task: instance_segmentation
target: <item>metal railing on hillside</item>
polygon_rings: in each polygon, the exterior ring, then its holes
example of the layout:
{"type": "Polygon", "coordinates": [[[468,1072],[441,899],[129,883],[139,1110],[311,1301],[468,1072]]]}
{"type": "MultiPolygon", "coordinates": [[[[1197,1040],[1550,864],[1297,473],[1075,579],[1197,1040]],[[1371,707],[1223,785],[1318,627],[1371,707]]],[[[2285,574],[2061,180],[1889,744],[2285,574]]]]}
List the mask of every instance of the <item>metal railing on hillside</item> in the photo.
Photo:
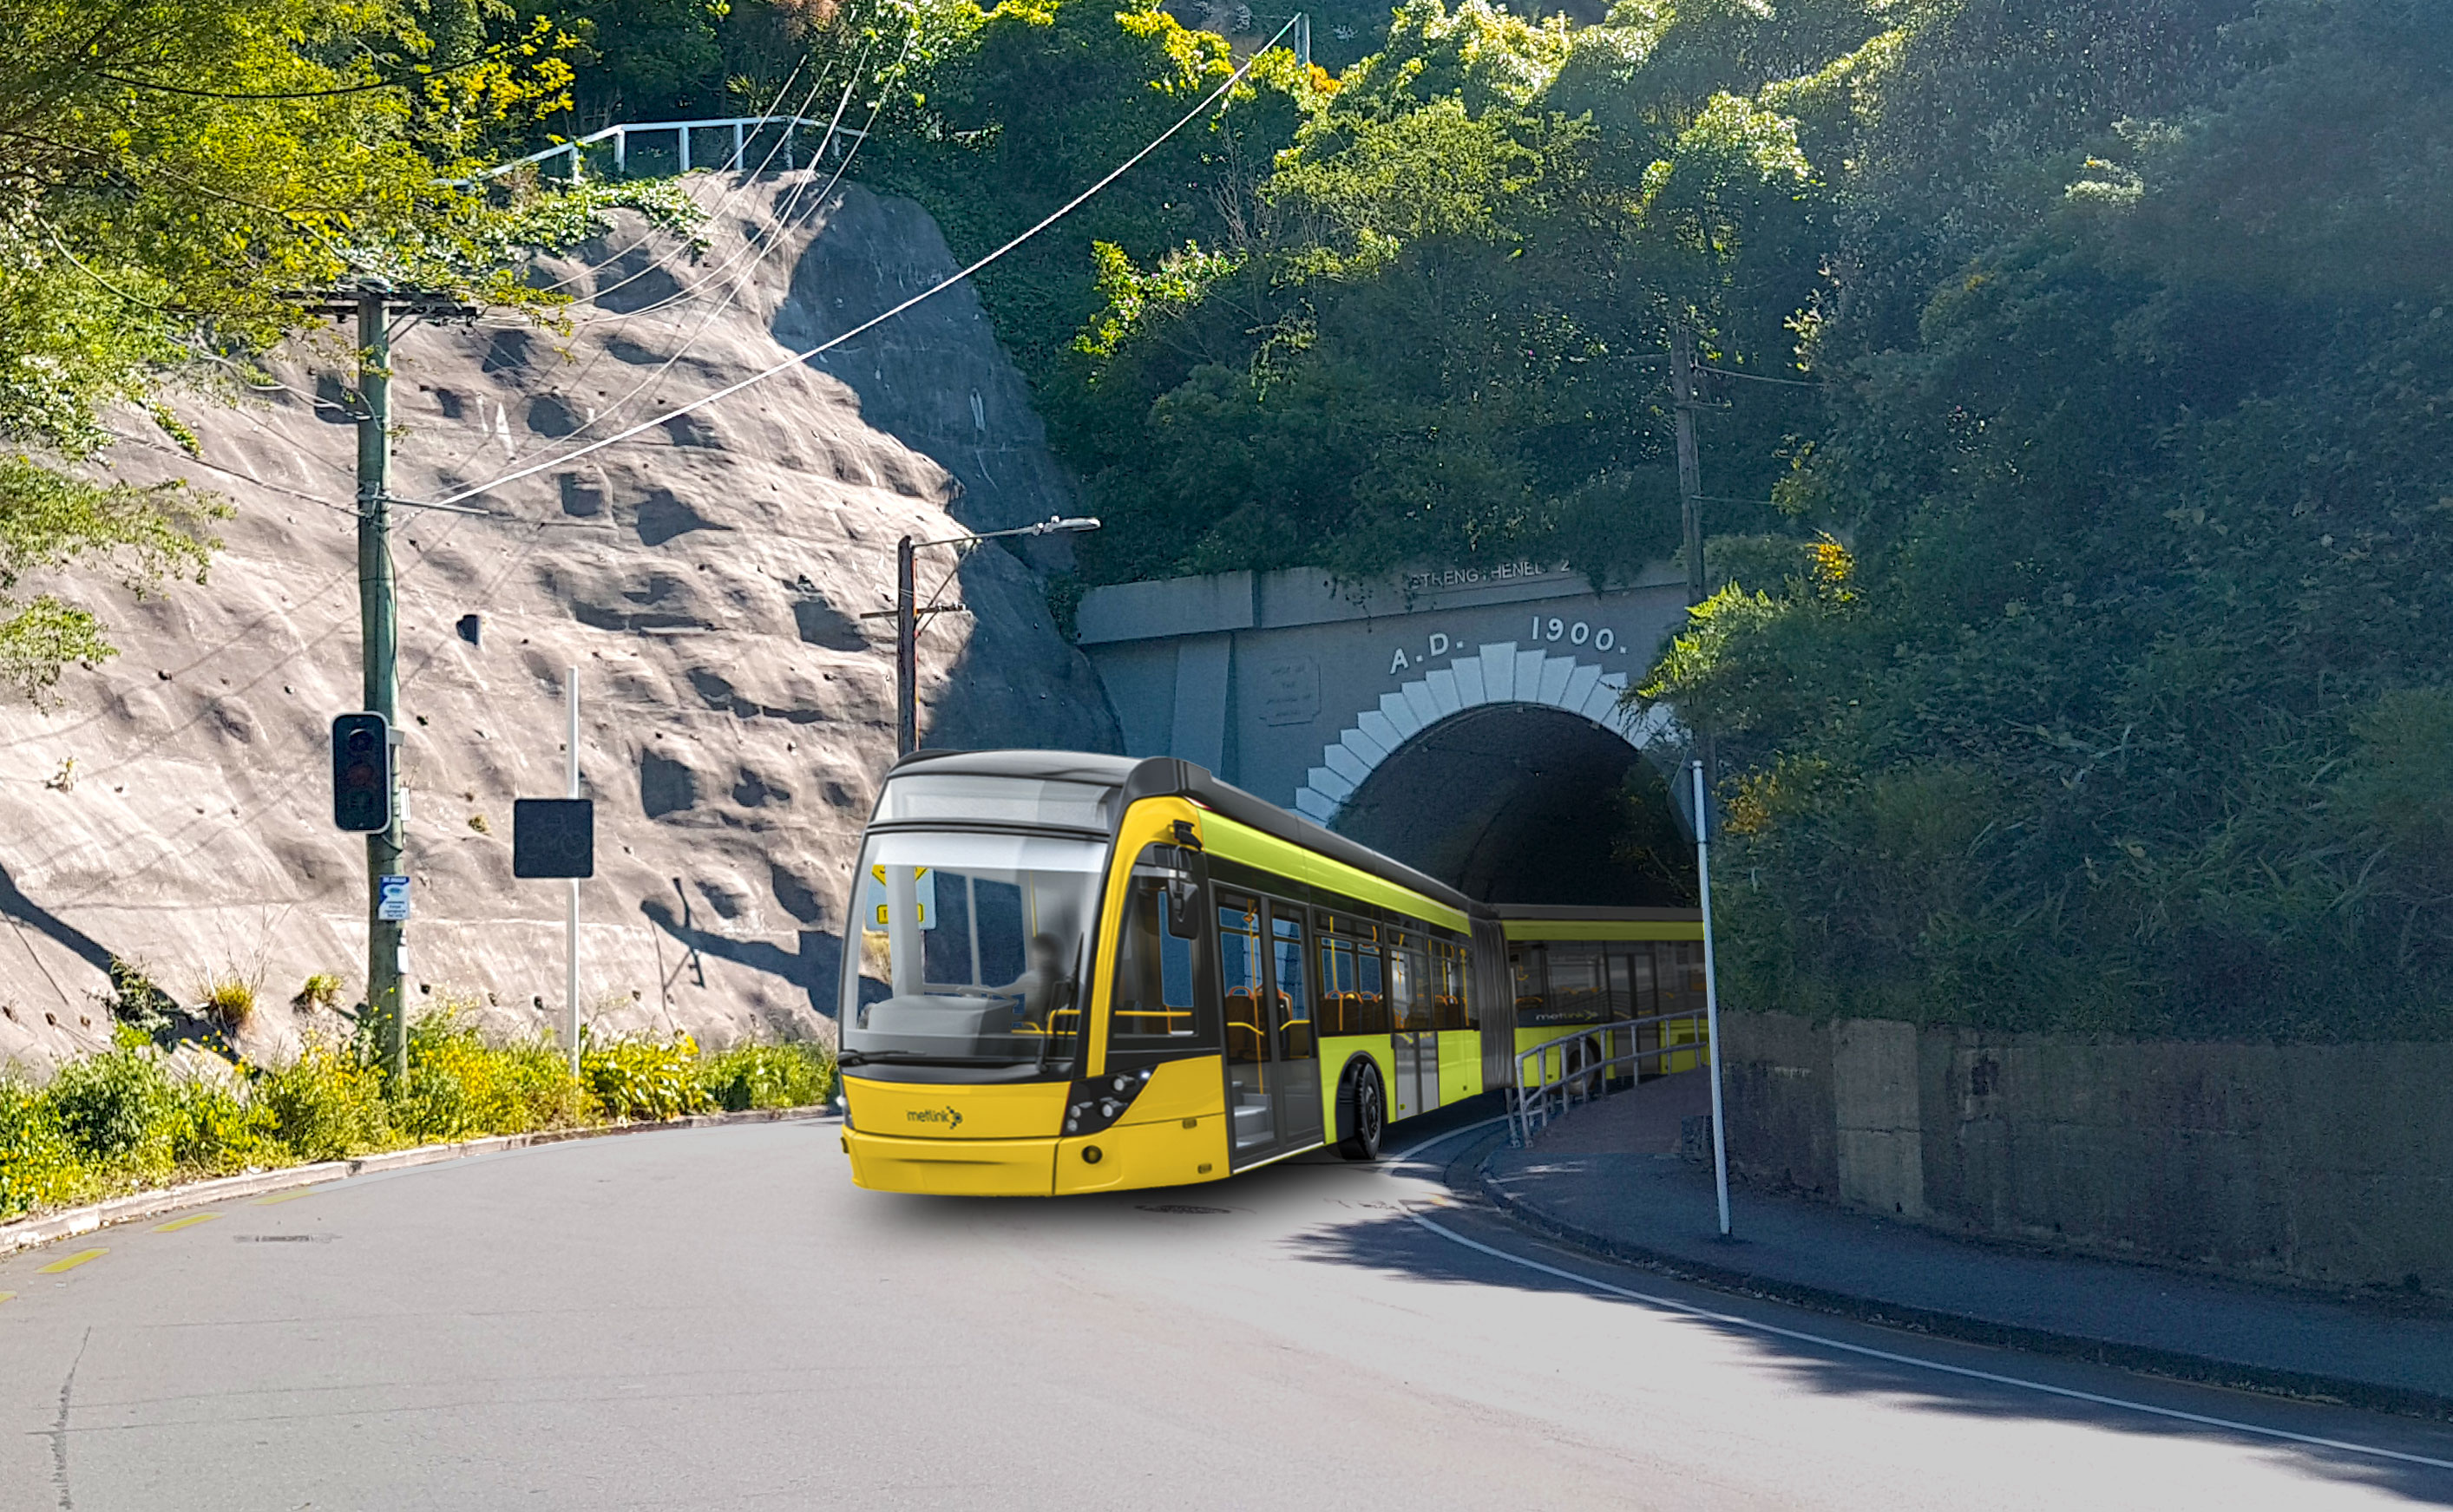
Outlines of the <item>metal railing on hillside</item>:
{"type": "Polygon", "coordinates": [[[500,176],[527,165],[543,165],[557,157],[568,157],[568,175],[574,183],[583,177],[587,148],[610,140],[615,176],[628,174],[630,140],[633,135],[671,134],[678,173],[693,170],[693,137],[699,131],[729,131],[731,149],[721,165],[726,169],[735,169],[744,161],[750,141],[758,130],[772,126],[784,127],[782,152],[785,169],[798,168],[794,148],[795,135],[802,127],[825,127],[826,132],[808,162],[815,164],[845,151],[847,144],[865,140],[865,131],[802,116],[748,116],[668,122],[617,124],[483,170],[467,182],[473,184],[500,176]]]}
{"type": "Polygon", "coordinates": [[[1587,1025],[1522,1051],[1517,1055],[1516,1086],[1508,1111],[1511,1144],[1522,1148],[1554,1115],[1611,1094],[1610,1067],[1625,1064],[1629,1081],[1636,1078],[1640,1062],[1682,1053],[1701,1057],[1709,1052],[1705,1014],[1689,1012],[1587,1025]],[[1610,1053],[1607,1045],[1618,1031],[1632,1031],[1647,1025],[1685,1024],[1689,1039],[1610,1053]]]}

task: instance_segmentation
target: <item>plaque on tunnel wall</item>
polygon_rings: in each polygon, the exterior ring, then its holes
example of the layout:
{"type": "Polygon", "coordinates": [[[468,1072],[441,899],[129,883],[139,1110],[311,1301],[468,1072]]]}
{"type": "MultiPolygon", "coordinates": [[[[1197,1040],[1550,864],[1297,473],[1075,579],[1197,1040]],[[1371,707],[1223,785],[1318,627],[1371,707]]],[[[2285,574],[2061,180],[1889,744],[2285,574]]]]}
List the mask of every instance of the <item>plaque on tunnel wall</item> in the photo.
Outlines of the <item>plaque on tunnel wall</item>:
{"type": "Polygon", "coordinates": [[[1289,656],[1267,663],[1261,669],[1260,719],[1266,726],[1307,725],[1317,719],[1320,707],[1320,680],[1316,662],[1311,657],[1289,656]]]}

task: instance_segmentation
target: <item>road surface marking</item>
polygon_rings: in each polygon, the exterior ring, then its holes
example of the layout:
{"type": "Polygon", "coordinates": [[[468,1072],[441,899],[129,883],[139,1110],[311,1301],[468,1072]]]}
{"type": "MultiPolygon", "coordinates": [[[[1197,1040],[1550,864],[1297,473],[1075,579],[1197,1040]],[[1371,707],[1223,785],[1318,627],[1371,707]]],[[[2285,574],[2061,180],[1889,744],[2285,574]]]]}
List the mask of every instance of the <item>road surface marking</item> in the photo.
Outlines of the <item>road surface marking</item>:
{"type": "Polygon", "coordinates": [[[1386,1159],[1386,1164],[1393,1164],[1407,1161],[1425,1149],[1469,1132],[1509,1122],[1508,1115],[1502,1115],[1459,1127],[1426,1140],[1386,1159]]]}
{"type": "Polygon", "coordinates": [[[0,1303],[4,1303],[15,1297],[17,1293],[11,1292],[0,1292],[0,1303]]]}
{"type": "Polygon", "coordinates": [[[1484,1255],[1600,1292],[1717,1323],[1878,1361],[2218,1429],[2453,1471],[2453,1462],[2358,1442],[2302,1434],[1933,1361],[1764,1323],[1624,1287],[1510,1253],[1462,1235],[1418,1214],[1410,1221],[1436,1235],[1484,1255]]]}
{"type": "Polygon", "coordinates": [[[73,1254],[40,1268],[40,1273],[54,1274],[68,1271],[91,1261],[101,1258],[109,1253],[108,1248],[96,1247],[73,1254]]]}
{"type": "Polygon", "coordinates": [[[152,1231],[158,1233],[167,1233],[173,1232],[217,1219],[221,1214],[207,1212],[193,1215],[170,1222],[156,1227],[152,1231]]]}
{"type": "Polygon", "coordinates": [[[250,1205],[268,1205],[294,1200],[313,1194],[315,1187],[308,1186],[253,1200],[250,1205]]]}

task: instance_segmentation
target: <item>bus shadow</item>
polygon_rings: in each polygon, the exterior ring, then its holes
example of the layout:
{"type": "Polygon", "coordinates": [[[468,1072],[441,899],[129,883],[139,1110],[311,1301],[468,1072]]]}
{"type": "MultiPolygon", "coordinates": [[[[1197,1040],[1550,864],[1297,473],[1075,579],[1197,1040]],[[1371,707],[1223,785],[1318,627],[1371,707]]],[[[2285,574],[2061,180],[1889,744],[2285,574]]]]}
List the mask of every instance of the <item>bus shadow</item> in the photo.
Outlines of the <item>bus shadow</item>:
{"type": "MultiPolygon", "coordinates": [[[[1919,1410],[1972,1420],[2042,1422],[2109,1430],[2132,1437],[2222,1442],[2289,1459],[2313,1473],[2433,1504],[2453,1505],[2453,1471],[2393,1460],[2350,1448],[2276,1439],[2053,1392],[2080,1393],[2442,1461],[2453,1461],[2453,1434],[2431,1422],[2140,1375],[2084,1362],[1983,1347],[1734,1295],[1571,1252],[1473,1209],[1394,1204],[1308,1227],[1286,1242],[1296,1259],[1435,1284],[1579,1297],[1709,1330],[1800,1389],[1839,1397],[1878,1397],[1919,1410]],[[1424,1226],[1426,1222],[1519,1258],[1644,1295],[1619,1296],[1488,1255],[1424,1226]],[[1887,1352],[1944,1367],[1940,1369],[1853,1354],[1834,1343],[1887,1352]],[[2008,1383],[1952,1374],[1955,1370],[2012,1378],[2008,1383]],[[1725,1316],[1700,1318],[1684,1307],[1725,1316]]],[[[1304,1169],[1280,1167],[1237,1178],[1264,1207],[1291,1194],[1271,1191],[1306,1182],[1304,1169]]]]}

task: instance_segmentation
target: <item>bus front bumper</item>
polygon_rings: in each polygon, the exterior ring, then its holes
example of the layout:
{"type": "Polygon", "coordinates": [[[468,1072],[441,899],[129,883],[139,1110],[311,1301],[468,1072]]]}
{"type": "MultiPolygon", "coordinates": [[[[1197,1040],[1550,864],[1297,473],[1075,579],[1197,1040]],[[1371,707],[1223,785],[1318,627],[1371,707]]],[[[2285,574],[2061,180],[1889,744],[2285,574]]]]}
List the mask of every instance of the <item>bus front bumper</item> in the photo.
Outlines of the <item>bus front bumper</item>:
{"type": "Polygon", "coordinates": [[[1047,1196],[1052,1194],[1058,1141],[1054,1138],[977,1140],[893,1137],[846,1129],[843,1145],[850,1158],[854,1184],[867,1189],[955,1196],[1047,1196]]]}

